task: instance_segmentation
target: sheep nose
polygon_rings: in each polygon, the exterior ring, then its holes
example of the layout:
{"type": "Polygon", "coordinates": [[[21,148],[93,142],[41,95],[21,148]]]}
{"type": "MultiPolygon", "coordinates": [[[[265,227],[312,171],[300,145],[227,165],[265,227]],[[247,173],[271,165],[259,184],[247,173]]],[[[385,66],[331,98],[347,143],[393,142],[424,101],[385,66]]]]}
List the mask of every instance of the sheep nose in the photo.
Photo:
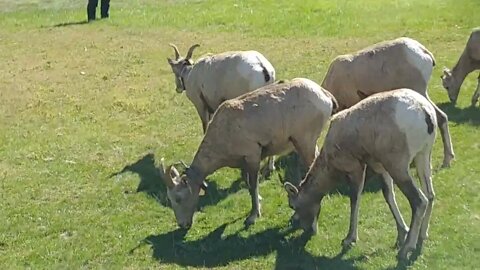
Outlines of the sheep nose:
{"type": "Polygon", "coordinates": [[[298,219],[297,219],[293,216],[292,216],[289,223],[290,223],[290,226],[295,229],[298,229],[300,227],[300,223],[298,219]]]}
{"type": "Polygon", "coordinates": [[[189,230],[191,227],[191,222],[186,222],[184,223],[180,223],[178,224],[180,228],[181,227],[182,229],[189,230]]]}

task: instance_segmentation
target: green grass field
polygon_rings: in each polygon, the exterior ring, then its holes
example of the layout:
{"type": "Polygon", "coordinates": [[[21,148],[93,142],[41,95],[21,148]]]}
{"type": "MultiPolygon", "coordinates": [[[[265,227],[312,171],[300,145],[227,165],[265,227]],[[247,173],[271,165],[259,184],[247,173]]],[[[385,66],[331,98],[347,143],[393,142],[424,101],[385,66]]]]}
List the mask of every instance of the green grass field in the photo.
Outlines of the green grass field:
{"type": "MultiPolygon", "coordinates": [[[[479,0],[429,0],[299,1],[275,0],[111,1],[111,19],[84,25],[86,1],[0,0],[0,269],[153,268],[299,269],[478,269],[480,249],[480,108],[468,108],[477,80],[473,74],[464,82],[457,106],[451,107],[439,79],[443,66],[453,66],[461,53],[471,28],[478,26],[479,0]],[[362,48],[373,43],[400,36],[409,36],[420,41],[434,53],[437,63],[429,87],[430,97],[449,114],[456,159],[451,168],[439,169],[442,158],[441,139],[437,140],[433,154],[434,182],[437,196],[432,216],[430,234],[422,253],[410,266],[397,265],[396,250],[392,248],[396,235],[395,224],[376,182],[372,181],[366,187],[360,208],[359,243],[344,255],[339,244],[348,230],[349,200],[342,187],[325,198],[319,222],[319,233],[304,244],[298,232],[287,234],[287,222],[292,213],[279,179],[291,166],[288,158],[283,158],[271,178],[261,182],[263,216],[248,230],[243,230],[243,221],[250,209],[250,198],[238,170],[222,169],[209,177],[209,194],[201,200],[202,211],[196,214],[193,228],[185,235],[178,231],[173,213],[165,199],[165,188],[159,180],[155,168],[162,156],[169,163],[182,159],[190,163],[202,137],[201,124],[192,104],[174,91],[174,79],[166,60],[174,54],[168,43],[176,43],[183,53],[192,44],[201,43],[196,55],[233,50],[255,49],[263,53],[277,69],[277,79],[308,77],[320,83],[333,57],[362,48]]],[[[410,211],[403,194],[396,192],[404,217],[409,221],[410,211]]]]}

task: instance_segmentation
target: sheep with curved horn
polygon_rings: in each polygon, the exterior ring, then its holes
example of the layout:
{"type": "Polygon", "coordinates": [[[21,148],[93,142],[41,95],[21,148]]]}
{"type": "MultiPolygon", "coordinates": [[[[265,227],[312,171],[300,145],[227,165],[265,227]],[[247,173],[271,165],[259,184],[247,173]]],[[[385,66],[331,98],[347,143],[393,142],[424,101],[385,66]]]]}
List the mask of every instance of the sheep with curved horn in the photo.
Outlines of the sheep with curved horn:
{"type": "Polygon", "coordinates": [[[420,94],[410,89],[398,89],[372,95],[353,106],[333,116],[322,148],[306,176],[298,187],[286,181],[284,186],[289,198],[289,204],[295,211],[291,219],[291,223],[299,226],[307,232],[317,233],[317,220],[320,213],[322,198],[340,182],[346,180],[352,188],[351,196],[350,228],[342,244],[346,248],[358,241],[358,218],[360,197],[365,183],[365,169],[367,165],[383,176],[386,187],[382,191],[396,222],[398,235],[396,244],[400,247],[398,257],[403,259],[427,238],[429,223],[435,196],[432,183],[431,164],[431,157],[437,123],[435,110],[430,101],[420,94]],[[396,203],[393,191],[394,182],[408,199],[412,211],[410,229],[405,223],[396,203]],[[415,164],[422,188],[420,189],[415,185],[409,169],[411,163],[415,164]]]}
{"type": "Polygon", "coordinates": [[[206,177],[221,168],[225,167],[240,168],[246,172],[252,204],[251,211],[245,221],[245,225],[252,225],[260,215],[260,197],[258,187],[258,175],[261,160],[270,156],[291,151],[295,149],[307,166],[312,163],[317,153],[316,143],[325,124],[331,115],[336,101],[323,89],[316,83],[310,80],[302,78],[297,78],[287,82],[268,85],[234,99],[225,101],[216,111],[190,166],[175,182],[174,186],[167,184],[167,194],[172,204],[178,225],[183,228],[190,228],[199,198],[198,194],[206,177]]]}
{"type": "MultiPolygon", "coordinates": [[[[179,94],[185,91],[187,97],[194,105],[201,120],[204,133],[213,114],[223,101],[237,97],[261,87],[275,82],[275,70],[271,63],[260,53],[256,51],[231,51],[213,55],[210,55],[200,59],[196,62],[192,60],[193,51],[201,45],[197,44],[190,47],[187,54],[184,58],[180,56],[178,49],[173,43],[169,45],[174,49],[176,57],[175,60],[169,58],[168,61],[175,76],[176,90],[179,94]]],[[[275,171],[274,158],[270,157],[268,163],[268,171],[275,171]]]]}

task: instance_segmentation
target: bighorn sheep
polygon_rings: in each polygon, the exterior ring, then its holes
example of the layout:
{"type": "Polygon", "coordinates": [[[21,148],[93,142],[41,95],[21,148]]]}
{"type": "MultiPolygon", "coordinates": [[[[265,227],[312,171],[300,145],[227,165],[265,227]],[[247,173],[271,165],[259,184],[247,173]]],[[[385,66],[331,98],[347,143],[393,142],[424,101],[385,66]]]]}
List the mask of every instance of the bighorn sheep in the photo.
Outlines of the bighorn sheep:
{"type": "Polygon", "coordinates": [[[245,222],[247,226],[253,224],[260,215],[260,207],[257,176],[261,160],[266,157],[295,149],[308,166],[312,163],[317,153],[316,142],[324,125],[331,115],[335,102],[331,95],[314,82],[303,78],[297,78],[290,81],[271,84],[236,98],[223,102],[217,110],[207,128],[206,132],[190,166],[183,175],[179,175],[173,167],[165,171],[163,178],[167,188],[167,194],[172,204],[178,225],[183,228],[190,228],[199,197],[199,192],[206,177],[222,167],[242,168],[247,174],[249,189],[252,205],[251,211],[245,222]]]}
{"type": "Polygon", "coordinates": [[[270,62],[260,53],[256,51],[238,51],[226,52],[214,55],[210,55],[200,59],[195,63],[192,59],[193,50],[201,45],[196,44],[190,47],[185,58],[181,57],[177,47],[173,44],[170,44],[173,48],[175,52],[175,60],[168,58],[169,63],[175,76],[176,82],[176,89],[179,94],[185,91],[187,96],[194,105],[201,119],[204,132],[213,113],[223,101],[234,98],[275,81],[275,70],[270,62]]]}
{"type": "MultiPolygon", "coordinates": [[[[447,90],[449,98],[452,103],[456,103],[462,83],[467,75],[475,70],[480,69],[480,28],[475,28],[472,32],[468,40],[465,48],[456,65],[450,71],[448,68],[444,68],[443,75],[441,76],[443,87],[447,90]]],[[[477,87],[471,100],[471,106],[475,106],[480,96],[480,72],[479,74],[477,87]]]]}
{"type": "MultiPolygon", "coordinates": [[[[232,51],[214,55],[210,55],[200,59],[196,63],[192,60],[193,50],[201,45],[197,44],[193,45],[188,51],[186,57],[181,57],[178,49],[174,44],[170,44],[175,53],[175,60],[167,59],[175,76],[176,90],[179,94],[185,91],[187,96],[194,105],[199,115],[202,122],[202,126],[204,133],[214,112],[223,101],[234,98],[275,81],[275,70],[271,63],[260,53],[256,51],[232,51]]],[[[270,172],[275,170],[273,155],[268,162],[268,169],[270,172]]]]}
{"type": "Polygon", "coordinates": [[[350,229],[342,244],[346,247],[357,241],[357,233],[359,202],[365,179],[365,169],[367,164],[384,177],[384,196],[395,218],[398,232],[397,244],[401,245],[398,258],[406,258],[409,251],[422,244],[427,235],[428,226],[433,204],[434,194],[431,177],[431,153],[435,138],[436,118],[435,110],[430,101],[415,91],[408,89],[400,89],[372,95],[348,109],[333,116],[321,151],[298,188],[288,182],[284,184],[288,194],[290,206],[296,211],[291,220],[293,224],[298,224],[305,230],[315,233],[317,229],[317,223],[322,197],[341,180],[346,179],[352,188],[351,200],[350,229]],[[409,231],[405,224],[396,204],[393,189],[393,182],[395,182],[408,199],[412,210],[412,218],[409,231]],[[414,161],[422,184],[423,192],[416,187],[409,171],[409,164],[414,161]]]}
{"type": "MultiPolygon", "coordinates": [[[[427,85],[431,76],[435,61],[432,53],[417,41],[410,38],[403,37],[376,44],[352,54],[338,56],[332,62],[322,83],[322,87],[332,93],[338,101],[340,110],[347,108],[355,104],[365,97],[375,93],[401,88],[413,89],[430,100],[427,93],[427,85]]],[[[438,126],[440,127],[444,149],[443,167],[449,167],[454,157],[454,153],[449,132],[447,115],[432,102],[437,114],[438,126]]]]}

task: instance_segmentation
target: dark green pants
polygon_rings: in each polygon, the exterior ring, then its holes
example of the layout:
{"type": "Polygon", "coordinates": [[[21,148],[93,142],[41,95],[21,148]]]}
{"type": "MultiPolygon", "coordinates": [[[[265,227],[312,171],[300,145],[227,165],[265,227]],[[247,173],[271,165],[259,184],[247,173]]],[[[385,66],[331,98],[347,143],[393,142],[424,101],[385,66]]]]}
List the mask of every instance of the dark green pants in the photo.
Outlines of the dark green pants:
{"type": "MultiPolygon", "coordinates": [[[[88,20],[95,20],[96,16],[96,9],[98,5],[98,0],[89,0],[88,3],[87,8],[87,12],[88,20]]],[[[101,17],[104,18],[108,18],[109,16],[109,4],[110,0],[101,0],[101,17]]]]}

